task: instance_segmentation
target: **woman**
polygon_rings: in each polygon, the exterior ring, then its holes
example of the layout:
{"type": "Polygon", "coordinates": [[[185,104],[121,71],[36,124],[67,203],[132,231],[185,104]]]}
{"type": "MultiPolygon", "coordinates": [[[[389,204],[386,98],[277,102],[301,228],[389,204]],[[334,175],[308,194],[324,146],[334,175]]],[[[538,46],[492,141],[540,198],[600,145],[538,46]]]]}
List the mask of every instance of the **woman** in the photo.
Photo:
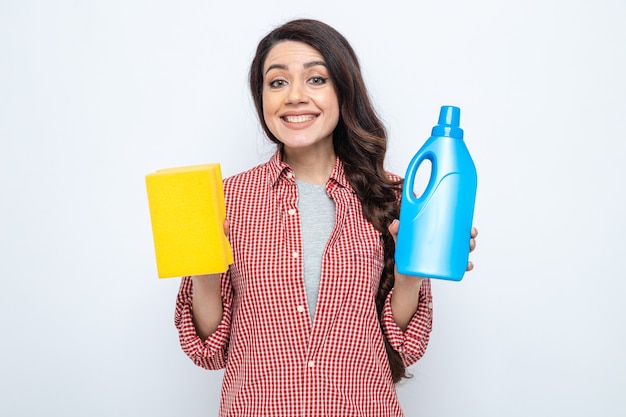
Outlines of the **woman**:
{"type": "MultiPolygon", "coordinates": [[[[407,376],[406,367],[420,359],[426,350],[432,323],[432,302],[429,279],[399,275],[394,271],[394,252],[398,221],[401,179],[384,171],[387,135],[370,102],[355,53],[344,37],[329,26],[314,20],[294,20],[274,30],[260,42],[250,70],[250,86],[261,123],[267,136],[277,144],[277,151],[268,162],[224,181],[227,216],[226,226],[235,259],[226,274],[184,277],[177,300],[175,321],[183,350],[198,365],[208,369],[225,368],[219,416],[403,416],[393,384],[407,376]]],[[[473,250],[475,229],[469,244],[473,250]]]]}

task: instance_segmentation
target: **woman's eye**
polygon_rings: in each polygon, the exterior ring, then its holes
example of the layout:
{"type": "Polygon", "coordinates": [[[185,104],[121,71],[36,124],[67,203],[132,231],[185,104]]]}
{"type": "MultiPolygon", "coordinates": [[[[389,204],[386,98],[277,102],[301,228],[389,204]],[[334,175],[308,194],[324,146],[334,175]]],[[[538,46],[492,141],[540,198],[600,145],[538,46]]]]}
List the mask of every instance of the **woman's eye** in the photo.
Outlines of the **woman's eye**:
{"type": "Polygon", "coordinates": [[[322,85],[326,83],[327,79],[328,78],[322,77],[312,77],[309,81],[311,84],[316,85],[322,85]]]}
{"type": "Polygon", "coordinates": [[[285,84],[286,86],[286,81],[281,79],[277,79],[270,82],[268,84],[270,88],[279,88],[284,86],[285,84]]]}

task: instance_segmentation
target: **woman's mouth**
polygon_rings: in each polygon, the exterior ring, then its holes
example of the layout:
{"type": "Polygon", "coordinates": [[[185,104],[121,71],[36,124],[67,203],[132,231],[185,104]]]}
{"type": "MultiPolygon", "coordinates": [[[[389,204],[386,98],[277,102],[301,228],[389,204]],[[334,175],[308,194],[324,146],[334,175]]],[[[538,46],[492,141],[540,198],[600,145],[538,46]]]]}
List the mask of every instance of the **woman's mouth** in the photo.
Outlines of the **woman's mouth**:
{"type": "Polygon", "coordinates": [[[302,123],[310,121],[316,118],[316,116],[311,114],[306,114],[308,115],[291,115],[283,116],[282,119],[289,123],[302,123]]]}

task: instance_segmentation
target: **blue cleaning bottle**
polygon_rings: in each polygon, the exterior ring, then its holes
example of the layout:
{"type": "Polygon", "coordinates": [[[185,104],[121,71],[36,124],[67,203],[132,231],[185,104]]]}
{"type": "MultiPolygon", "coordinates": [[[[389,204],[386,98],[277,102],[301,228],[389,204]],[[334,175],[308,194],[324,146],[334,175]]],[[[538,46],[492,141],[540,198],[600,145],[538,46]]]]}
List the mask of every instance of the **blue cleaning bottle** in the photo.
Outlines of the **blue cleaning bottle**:
{"type": "Polygon", "coordinates": [[[473,217],[477,184],[477,176],[475,166],[463,139],[463,131],[460,127],[460,108],[451,106],[441,106],[438,124],[433,127],[431,136],[413,158],[407,169],[402,195],[400,211],[400,223],[397,240],[395,258],[398,272],[404,274],[432,278],[460,281],[466,271],[469,255],[469,243],[473,217]],[[431,174],[428,184],[420,196],[414,195],[415,179],[418,168],[427,160],[431,163],[431,174]]]}

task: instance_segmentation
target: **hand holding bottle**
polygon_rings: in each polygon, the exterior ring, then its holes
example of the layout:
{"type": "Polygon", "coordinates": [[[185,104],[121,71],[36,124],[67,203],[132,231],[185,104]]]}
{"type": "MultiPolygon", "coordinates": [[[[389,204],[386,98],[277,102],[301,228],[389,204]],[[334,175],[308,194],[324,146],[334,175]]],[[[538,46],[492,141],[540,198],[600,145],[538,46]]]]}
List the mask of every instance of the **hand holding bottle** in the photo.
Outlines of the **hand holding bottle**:
{"type": "MultiPolygon", "coordinates": [[[[478,235],[478,231],[476,227],[472,227],[471,230],[469,244],[469,251],[472,252],[475,250],[477,244],[476,239],[478,235]]],[[[397,243],[397,236],[399,228],[399,222],[396,218],[390,225],[388,229],[392,236],[395,242],[397,243]]],[[[468,272],[473,270],[474,266],[473,262],[469,261],[468,262],[466,270],[468,272]]],[[[404,275],[398,273],[396,268],[395,274],[397,280],[399,275],[404,275]]],[[[420,278],[424,277],[417,277],[420,278]]]]}
{"type": "Polygon", "coordinates": [[[434,126],[430,137],[411,160],[405,177],[399,216],[402,223],[399,228],[395,257],[397,269],[403,274],[424,277],[460,281],[467,267],[469,252],[466,239],[472,239],[472,224],[477,184],[476,168],[463,139],[463,131],[460,127],[460,108],[451,106],[442,106],[440,113],[438,124],[434,126]],[[414,188],[418,167],[429,160],[432,167],[429,182],[422,194],[416,195],[414,188]]]}

